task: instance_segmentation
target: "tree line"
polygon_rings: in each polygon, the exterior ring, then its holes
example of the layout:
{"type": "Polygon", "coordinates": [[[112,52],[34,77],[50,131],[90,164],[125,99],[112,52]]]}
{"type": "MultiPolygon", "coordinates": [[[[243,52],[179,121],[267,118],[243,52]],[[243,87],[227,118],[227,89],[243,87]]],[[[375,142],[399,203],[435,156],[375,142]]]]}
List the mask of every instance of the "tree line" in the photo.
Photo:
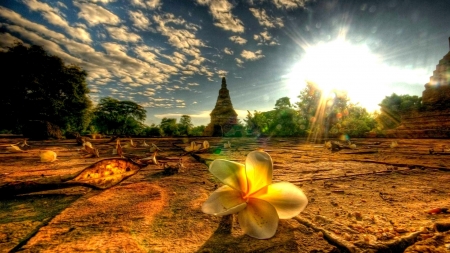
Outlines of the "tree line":
{"type": "MultiPolygon", "coordinates": [[[[202,136],[205,126],[193,126],[190,115],[182,115],[178,123],[176,118],[163,118],[159,124],[145,125],[146,111],[143,107],[132,101],[122,101],[109,97],[101,98],[95,107],[89,96],[89,90],[86,80],[88,73],[76,65],[65,64],[60,58],[49,54],[41,47],[36,45],[26,46],[18,42],[15,45],[0,53],[0,71],[3,82],[3,90],[0,94],[0,133],[23,133],[31,121],[49,122],[59,128],[63,134],[75,133],[86,134],[100,133],[111,135],[154,136],[202,136]]],[[[403,115],[415,110],[422,110],[421,97],[391,94],[380,102],[380,113],[371,113],[357,104],[351,104],[345,94],[335,91],[333,96],[324,97],[320,89],[309,82],[298,96],[299,102],[292,104],[287,96],[278,99],[273,110],[265,112],[256,111],[248,113],[245,119],[233,128],[233,133],[250,136],[309,136],[313,134],[324,136],[334,136],[346,134],[356,138],[370,134],[382,134],[384,130],[397,127],[403,115]]]]}

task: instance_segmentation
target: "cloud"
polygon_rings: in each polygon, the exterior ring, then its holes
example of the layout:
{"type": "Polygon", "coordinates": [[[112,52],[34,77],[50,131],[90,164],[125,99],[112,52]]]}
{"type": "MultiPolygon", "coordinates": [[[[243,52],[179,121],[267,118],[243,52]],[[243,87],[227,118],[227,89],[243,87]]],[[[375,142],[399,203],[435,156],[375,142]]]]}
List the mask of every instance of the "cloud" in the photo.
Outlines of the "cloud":
{"type": "Polygon", "coordinates": [[[222,70],[217,70],[216,73],[217,74],[221,77],[225,77],[228,73],[228,71],[222,70]]]}
{"type": "Polygon", "coordinates": [[[236,63],[237,61],[237,66],[242,67],[243,67],[244,60],[243,62],[243,60],[239,58],[235,58],[236,63]]]}
{"type": "Polygon", "coordinates": [[[83,18],[90,26],[94,26],[99,24],[103,24],[116,25],[120,23],[120,18],[116,15],[108,10],[98,5],[90,3],[82,2],[76,2],[76,0],[73,4],[78,7],[81,11],[77,14],[79,18],[83,18]]]}
{"type": "Polygon", "coordinates": [[[184,23],[186,21],[178,19],[174,19],[173,15],[156,15],[152,17],[157,24],[158,24],[157,31],[168,38],[169,44],[176,48],[181,49],[183,52],[196,58],[200,56],[200,49],[197,47],[204,47],[205,45],[200,39],[196,38],[195,34],[188,30],[184,29],[177,29],[167,24],[173,22],[176,24],[184,23]]]}
{"type": "Polygon", "coordinates": [[[250,61],[254,61],[262,58],[266,56],[262,55],[262,50],[259,50],[255,52],[244,50],[243,50],[241,54],[241,57],[245,59],[250,61]]]}
{"type": "Polygon", "coordinates": [[[235,16],[232,15],[231,12],[233,5],[226,0],[197,0],[197,3],[208,6],[213,17],[215,21],[214,25],[223,29],[229,31],[240,33],[244,32],[243,22],[235,16]]]}
{"type": "Polygon", "coordinates": [[[199,84],[197,83],[188,83],[188,86],[199,86],[199,84]]]}
{"type": "Polygon", "coordinates": [[[230,40],[238,44],[242,45],[246,43],[247,41],[247,40],[241,37],[237,36],[233,36],[229,37],[230,40]]]}
{"type": "Polygon", "coordinates": [[[79,40],[84,42],[88,42],[88,43],[92,42],[90,35],[84,28],[80,27],[74,27],[70,26],[68,22],[61,16],[58,9],[54,8],[47,4],[34,0],[24,0],[23,3],[31,10],[40,12],[43,17],[47,21],[52,24],[63,28],[71,37],[79,40]]]}
{"type": "Polygon", "coordinates": [[[161,6],[161,4],[160,0],[131,0],[131,4],[135,6],[136,6],[149,9],[155,9],[161,6]]]}
{"type": "Polygon", "coordinates": [[[0,33],[0,51],[7,51],[7,48],[10,47],[14,46],[14,43],[17,42],[23,43],[23,41],[12,35],[8,33],[0,33]]]}
{"type": "Polygon", "coordinates": [[[266,13],[265,9],[261,9],[251,8],[249,9],[258,21],[260,25],[267,27],[273,28],[278,27],[283,27],[284,25],[282,18],[277,18],[269,17],[266,13]]]}
{"type": "Polygon", "coordinates": [[[272,0],[272,3],[278,8],[295,9],[295,8],[304,7],[305,5],[305,3],[309,0],[272,0]]]}
{"type": "Polygon", "coordinates": [[[133,23],[133,26],[141,30],[148,30],[151,23],[150,21],[140,10],[134,11],[129,10],[128,15],[129,13],[130,19],[133,23]]]}
{"type": "Polygon", "coordinates": [[[106,29],[109,33],[110,36],[114,39],[126,42],[137,42],[141,40],[141,37],[138,35],[134,33],[128,31],[127,27],[123,26],[119,27],[113,27],[107,26],[106,29]]]}
{"type": "Polygon", "coordinates": [[[256,45],[271,45],[269,46],[279,45],[277,39],[273,38],[267,30],[265,31],[264,31],[259,34],[255,34],[254,36],[254,40],[255,40],[259,43],[256,45]]]}
{"type": "Polygon", "coordinates": [[[225,48],[223,49],[224,53],[231,55],[233,55],[234,52],[229,48],[225,48]]]}

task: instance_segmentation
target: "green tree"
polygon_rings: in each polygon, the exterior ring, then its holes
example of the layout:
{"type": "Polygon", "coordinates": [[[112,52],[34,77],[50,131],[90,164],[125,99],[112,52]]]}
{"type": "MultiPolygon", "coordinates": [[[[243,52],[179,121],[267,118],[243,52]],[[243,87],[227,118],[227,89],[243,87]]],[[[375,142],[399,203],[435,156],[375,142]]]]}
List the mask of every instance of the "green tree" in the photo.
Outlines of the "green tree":
{"type": "Polygon", "coordinates": [[[383,129],[391,129],[395,128],[400,124],[402,115],[404,115],[422,109],[421,97],[416,96],[404,95],[398,95],[394,93],[390,96],[386,96],[379,105],[380,107],[380,113],[377,119],[378,123],[382,126],[383,129]]]}
{"type": "Polygon", "coordinates": [[[146,119],[146,111],[143,107],[132,101],[120,101],[111,97],[101,98],[99,103],[94,110],[92,123],[100,132],[108,134],[125,135],[131,135],[139,134],[145,127],[142,122],[146,119]]]}
{"type": "Polygon", "coordinates": [[[331,128],[329,132],[333,136],[346,135],[350,137],[364,137],[371,131],[376,130],[377,123],[375,118],[373,114],[369,113],[366,109],[358,105],[350,104],[342,113],[338,113],[337,121],[331,128]]]}
{"type": "Polygon", "coordinates": [[[159,137],[163,135],[163,132],[160,127],[154,124],[149,125],[151,126],[146,126],[143,131],[141,135],[148,137],[159,137]]]}
{"type": "Polygon", "coordinates": [[[89,113],[92,103],[88,96],[89,90],[86,82],[87,72],[75,65],[67,65],[58,57],[49,54],[41,47],[35,45],[28,47],[18,43],[4,52],[0,52],[0,74],[2,78],[2,91],[0,95],[0,114],[2,118],[0,125],[0,129],[6,129],[20,132],[23,126],[30,120],[41,120],[50,122],[59,126],[62,130],[71,131],[81,131],[86,128],[89,122],[89,113]]]}
{"type": "Polygon", "coordinates": [[[191,118],[189,115],[182,115],[180,119],[180,121],[178,125],[178,130],[180,135],[189,135],[191,130],[193,126],[191,118]]]}
{"type": "Polygon", "coordinates": [[[193,136],[203,136],[203,133],[206,127],[207,126],[201,125],[200,126],[196,126],[191,129],[190,135],[193,136]]]}
{"type": "Polygon", "coordinates": [[[161,120],[160,127],[164,134],[164,136],[170,136],[179,135],[178,126],[175,118],[164,118],[161,120]]]}
{"type": "Polygon", "coordinates": [[[275,109],[291,108],[292,107],[290,102],[290,98],[288,97],[283,97],[279,99],[278,99],[275,104],[275,109]]]}

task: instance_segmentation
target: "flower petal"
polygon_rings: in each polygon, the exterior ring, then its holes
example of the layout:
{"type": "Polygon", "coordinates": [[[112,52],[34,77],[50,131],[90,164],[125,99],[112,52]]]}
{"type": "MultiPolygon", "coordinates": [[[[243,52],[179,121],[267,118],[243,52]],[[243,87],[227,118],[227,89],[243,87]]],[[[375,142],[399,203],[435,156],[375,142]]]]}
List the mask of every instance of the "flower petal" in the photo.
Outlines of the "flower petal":
{"type": "Polygon", "coordinates": [[[288,219],[293,217],[297,215],[304,210],[308,203],[308,199],[301,189],[294,185],[288,182],[278,182],[270,185],[260,190],[252,195],[252,198],[257,198],[268,202],[273,205],[277,212],[280,219],[288,219]]]}
{"type": "Polygon", "coordinates": [[[247,208],[239,212],[238,217],[239,223],[244,232],[248,235],[258,239],[266,239],[272,237],[275,233],[278,226],[278,222],[279,220],[276,209],[269,203],[263,200],[251,198],[247,204],[247,208]]]}
{"type": "Polygon", "coordinates": [[[252,193],[272,183],[272,177],[273,163],[270,155],[265,152],[259,151],[253,151],[248,154],[245,163],[245,167],[248,185],[248,193],[252,193]]]}
{"type": "Polygon", "coordinates": [[[202,210],[204,213],[216,215],[226,215],[236,213],[244,209],[247,205],[245,201],[241,198],[241,193],[226,185],[224,185],[212,193],[208,199],[204,202],[202,206],[202,210]]]}
{"type": "Polygon", "coordinates": [[[247,192],[247,179],[245,173],[245,166],[242,164],[222,159],[215,159],[210,165],[209,171],[222,182],[227,185],[236,190],[244,192],[247,192]]]}

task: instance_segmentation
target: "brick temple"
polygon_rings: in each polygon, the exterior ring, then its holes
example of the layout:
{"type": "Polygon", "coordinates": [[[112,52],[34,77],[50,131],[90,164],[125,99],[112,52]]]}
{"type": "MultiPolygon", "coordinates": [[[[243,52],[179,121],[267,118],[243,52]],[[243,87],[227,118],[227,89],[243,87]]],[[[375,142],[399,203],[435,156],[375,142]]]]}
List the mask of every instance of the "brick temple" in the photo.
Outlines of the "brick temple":
{"type": "Polygon", "coordinates": [[[206,136],[223,136],[230,132],[233,128],[238,122],[237,118],[237,114],[233,108],[231,100],[227,86],[225,77],[223,77],[221,86],[215,107],[210,114],[211,120],[209,124],[205,127],[204,134],[206,136]]]}
{"type": "Polygon", "coordinates": [[[439,62],[436,66],[436,68],[431,77],[429,82],[425,84],[425,89],[422,93],[422,100],[423,110],[419,111],[415,111],[408,115],[402,116],[401,125],[396,129],[387,131],[387,137],[408,138],[450,138],[450,37],[449,39],[449,51],[439,62]]]}

